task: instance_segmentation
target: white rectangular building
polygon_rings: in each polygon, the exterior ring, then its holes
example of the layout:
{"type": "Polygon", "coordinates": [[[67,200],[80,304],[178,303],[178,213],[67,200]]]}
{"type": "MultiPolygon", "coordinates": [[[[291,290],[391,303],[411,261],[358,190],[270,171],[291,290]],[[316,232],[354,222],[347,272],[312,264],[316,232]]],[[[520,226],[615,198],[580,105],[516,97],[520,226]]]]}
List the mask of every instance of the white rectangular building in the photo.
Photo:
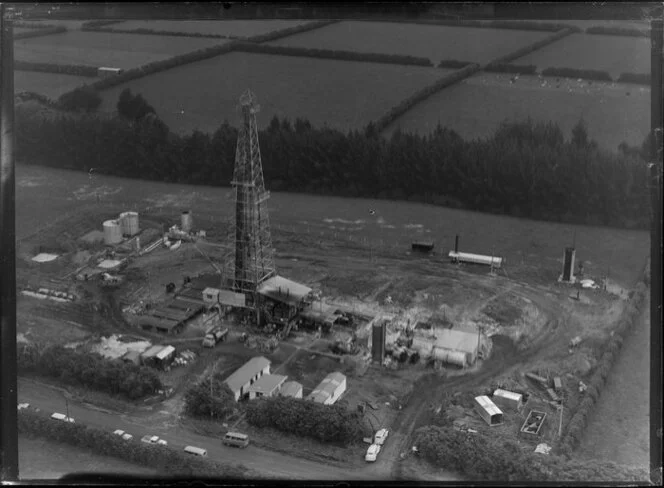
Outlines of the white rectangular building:
{"type": "Polygon", "coordinates": [[[503,413],[492,401],[489,397],[484,395],[482,396],[474,397],[475,409],[480,416],[486,421],[489,426],[499,425],[503,423],[503,413]]]}
{"type": "Polygon", "coordinates": [[[325,379],[308,395],[307,399],[319,403],[327,405],[334,404],[345,391],[346,391],[347,383],[345,375],[339,372],[334,372],[327,375],[325,379]]]}
{"type": "Polygon", "coordinates": [[[248,394],[250,400],[262,397],[270,397],[276,395],[287,378],[286,376],[273,374],[265,374],[251,385],[247,390],[248,394]]]}
{"type": "Polygon", "coordinates": [[[264,357],[260,356],[251,359],[227,378],[225,382],[229,387],[233,393],[236,401],[248,394],[248,388],[264,375],[270,374],[270,361],[264,357]]]}
{"type": "Polygon", "coordinates": [[[509,410],[518,411],[523,405],[523,398],[522,394],[517,393],[501,389],[495,389],[492,400],[498,406],[506,410],[511,409],[509,410]]]}

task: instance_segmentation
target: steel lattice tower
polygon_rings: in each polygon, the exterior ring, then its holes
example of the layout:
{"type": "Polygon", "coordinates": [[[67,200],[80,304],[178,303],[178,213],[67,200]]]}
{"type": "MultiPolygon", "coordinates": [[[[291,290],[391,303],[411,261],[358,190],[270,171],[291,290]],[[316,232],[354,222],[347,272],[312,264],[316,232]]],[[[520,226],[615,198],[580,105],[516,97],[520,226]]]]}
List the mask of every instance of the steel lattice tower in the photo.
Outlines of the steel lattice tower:
{"type": "Polygon", "coordinates": [[[239,108],[242,113],[242,125],[239,131],[236,152],[234,175],[231,183],[234,189],[235,203],[235,217],[231,220],[229,242],[235,243],[227,258],[227,276],[233,289],[237,292],[247,294],[247,305],[256,306],[255,293],[261,283],[275,274],[275,269],[270,229],[266,202],[270,195],[265,189],[259,145],[256,115],[260,108],[253,93],[248,89],[240,98],[239,108]]]}

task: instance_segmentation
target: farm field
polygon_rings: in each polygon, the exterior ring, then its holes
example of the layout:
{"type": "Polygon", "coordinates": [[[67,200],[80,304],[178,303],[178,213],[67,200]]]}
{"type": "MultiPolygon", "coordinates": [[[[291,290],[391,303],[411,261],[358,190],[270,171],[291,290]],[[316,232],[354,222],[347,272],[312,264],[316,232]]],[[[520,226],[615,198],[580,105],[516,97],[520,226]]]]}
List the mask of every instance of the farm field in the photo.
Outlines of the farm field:
{"type": "Polygon", "coordinates": [[[150,29],[159,31],[184,32],[195,34],[210,34],[234,37],[248,37],[265,34],[275,31],[299,26],[311,22],[307,20],[130,20],[110,25],[109,28],[125,30],[150,29]]]}
{"type": "Polygon", "coordinates": [[[81,20],[59,19],[38,20],[34,19],[30,19],[25,21],[26,24],[39,24],[47,26],[65,27],[69,30],[80,30],[83,24],[90,20],[81,20]]]}
{"type": "MultiPolygon", "coordinates": [[[[649,23],[645,20],[615,20],[605,19],[585,20],[563,19],[559,20],[555,19],[540,19],[538,20],[522,20],[525,22],[558,23],[578,27],[584,29],[596,26],[609,27],[629,28],[634,29],[649,29],[649,23]]],[[[514,20],[515,22],[519,22],[521,20],[514,20]]]]}
{"type": "Polygon", "coordinates": [[[364,128],[368,122],[378,118],[402,100],[423,87],[431,84],[451,71],[432,68],[271,55],[233,52],[218,57],[178,67],[123,84],[102,92],[103,101],[100,111],[113,112],[121,90],[129,87],[135,93],[141,93],[155,109],[162,120],[175,132],[187,133],[196,129],[210,133],[225,121],[236,125],[239,115],[236,109],[238,96],[249,87],[257,95],[261,110],[257,118],[259,127],[266,127],[274,115],[291,118],[305,117],[318,126],[326,125],[343,130],[364,128]],[[196,89],[188,90],[180,89],[191,80],[197,80],[196,89]]]}
{"type": "MultiPolygon", "coordinates": [[[[539,267],[550,269],[549,274],[538,272],[538,279],[551,282],[557,279],[564,246],[570,245],[576,230],[577,260],[583,260],[588,274],[600,273],[611,266],[611,280],[626,288],[633,285],[641,273],[649,247],[648,232],[558,224],[457,210],[429,205],[404,202],[317,196],[273,192],[268,204],[274,237],[279,238],[297,234],[311,237],[320,236],[321,241],[348,241],[347,246],[355,247],[359,244],[388,247],[409,252],[411,240],[426,236],[435,241],[437,254],[444,255],[453,248],[455,235],[460,234],[460,248],[469,252],[489,252],[486,241],[489,237],[496,254],[506,258],[506,269],[512,278],[515,269],[527,270],[539,267]]],[[[99,175],[91,182],[87,173],[18,164],[16,172],[17,237],[21,239],[84,205],[95,204],[95,187],[99,190],[104,204],[114,203],[127,209],[136,209],[143,214],[173,211],[173,222],[178,219],[178,209],[191,209],[200,228],[209,229],[222,224],[231,216],[232,207],[228,188],[166,184],[99,175]]]]}
{"type": "Polygon", "coordinates": [[[64,475],[80,472],[106,474],[114,473],[153,476],[157,474],[154,470],[128,463],[118,459],[90,454],[87,450],[77,448],[67,445],[36,438],[31,438],[21,435],[19,439],[19,471],[21,480],[55,480],[64,475]]]}
{"type": "Polygon", "coordinates": [[[649,425],[650,369],[649,299],[643,305],[643,311],[630,335],[625,340],[619,356],[611,371],[605,387],[589,420],[588,426],[577,453],[582,457],[590,459],[597,458],[618,463],[646,467],[650,464],[649,452],[650,430],[649,425]]]}
{"type": "Polygon", "coordinates": [[[31,71],[23,71],[15,70],[14,75],[14,89],[15,93],[26,91],[34,92],[45,95],[50,98],[54,99],[65,93],[70,91],[78,86],[88,83],[95,78],[84,77],[62,74],[31,71]]]}
{"type": "Polygon", "coordinates": [[[207,47],[222,44],[227,41],[220,39],[190,38],[167,36],[72,31],[60,34],[20,40],[15,41],[15,60],[61,64],[72,64],[98,66],[109,66],[128,69],[207,47]]]}
{"type": "Polygon", "coordinates": [[[441,59],[452,59],[483,64],[546,37],[551,34],[545,32],[425,25],[416,24],[344,21],[311,31],[291,36],[269,43],[274,45],[378,53],[419,56],[429,58],[436,66],[441,59]]]}
{"type": "Polygon", "coordinates": [[[615,79],[623,72],[650,73],[650,42],[648,38],[602,35],[572,34],[523,57],[517,59],[512,63],[522,65],[535,65],[540,70],[550,67],[558,67],[599,70],[606,71],[615,79]]]}
{"type": "Polygon", "coordinates": [[[617,84],[571,80],[563,78],[540,78],[532,76],[521,76],[514,83],[510,82],[511,75],[488,73],[479,73],[474,76],[433,95],[423,103],[418,104],[389,126],[384,133],[389,136],[398,126],[405,132],[427,133],[435,129],[437,122],[452,129],[466,139],[483,138],[492,135],[502,121],[512,121],[525,120],[528,116],[537,121],[552,121],[558,123],[566,137],[571,137],[571,130],[581,117],[585,120],[590,137],[596,140],[600,146],[615,151],[622,140],[632,145],[641,145],[649,131],[650,117],[650,89],[641,85],[617,84]]]}

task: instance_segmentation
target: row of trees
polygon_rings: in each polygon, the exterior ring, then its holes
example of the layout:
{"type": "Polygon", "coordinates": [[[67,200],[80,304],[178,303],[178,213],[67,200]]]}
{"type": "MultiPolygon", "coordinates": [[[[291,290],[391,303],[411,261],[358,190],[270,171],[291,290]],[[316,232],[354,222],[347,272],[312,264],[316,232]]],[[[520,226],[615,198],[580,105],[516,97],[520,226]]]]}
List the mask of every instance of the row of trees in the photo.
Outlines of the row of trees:
{"type": "MultiPolygon", "coordinates": [[[[601,150],[589,139],[584,122],[580,121],[567,139],[556,124],[527,121],[503,125],[488,139],[466,141],[453,131],[439,126],[429,135],[405,134],[396,130],[389,139],[382,137],[371,123],[364,131],[343,132],[325,127],[316,129],[306,120],[296,119],[295,123],[275,117],[259,135],[266,185],[273,191],[290,191],[343,196],[398,199],[445,205],[460,208],[554,221],[631,228],[647,228],[649,224],[648,201],[648,172],[639,150],[623,144],[618,154],[601,150]]],[[[186,136],[174,135],[157,117],[147,117],[136,123],[120,118],[105,118],[84,114],[44,118],[19,107],[16,113],[16,152],[18,161],[87,171],[92,166],[100,173],[170,182],[227,186],[232,178],[238,130],[225,122],[212,135],[196,131],[186,136]]]]}
{"type": "Polygon", "coordinates": [[[156,372],[150,368],[122,362],[109,360],[97,354],[83,353],[57,345],[52,345],[39,352],[35,347],[19,347],[17,361],[19,373],[36,373],[47,377],[56,378],[67,384],[89,388],[115,395],[121,395],[132,400],[138,399],[155,393],[162,388],[162,384],[156,372]]]}
{"type": "Polygon", "coordinates": [[[559,456],[537,454],[531,451],[524,451],[521,445],[512,440],[479,432],[473,433],[462,432],[452,428],[428,426],[418,430],[416,444],[421,455],[434,464],[458,472],[475,480],[500,481],[561,482],[640,481],[649,480],[648,470],[618,465],[613,462],[569,460],[559,456]]]}
{"type": "Polygon", "coordinates": [[[306,400],[279,396],[270,398],[263,398],[251,401],[246,407],[246,419],[252,425],[258,427],[271,427],[281,431],[300,436],[313,438],[323,442],[333,442],[348,445],[358,442],[365,433],[362,424],[362,416],[356,411],[352,411],[341,405],[325,405],[306,400]]]}

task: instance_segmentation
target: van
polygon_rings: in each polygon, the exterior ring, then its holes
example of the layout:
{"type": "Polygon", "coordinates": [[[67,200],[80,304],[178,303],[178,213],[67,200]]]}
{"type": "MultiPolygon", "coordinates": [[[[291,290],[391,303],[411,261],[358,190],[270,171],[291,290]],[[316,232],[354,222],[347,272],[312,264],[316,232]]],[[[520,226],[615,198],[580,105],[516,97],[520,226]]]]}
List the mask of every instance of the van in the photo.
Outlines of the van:
{"type": "Polygon", "coordinates": [[[248,446],[249,442],[248,436],[244,434],[232,432],[228,432],[224,437],[222,442],[226,445],[244,448],[248,446]]]}
{"type": "Polygon", "coordinates": [[[53,413],[50,418],[57,420],[72,423],[74,423],[74,419],[63,414],[59,413],[53,413]]]}
{"type": "Polygon", "coordinates": [[[204,449],[192,446],[186,446],[184,449],[185,452],[189,454],[196,455],[204,457],[207,457],[207,451],[204,449]]]}

